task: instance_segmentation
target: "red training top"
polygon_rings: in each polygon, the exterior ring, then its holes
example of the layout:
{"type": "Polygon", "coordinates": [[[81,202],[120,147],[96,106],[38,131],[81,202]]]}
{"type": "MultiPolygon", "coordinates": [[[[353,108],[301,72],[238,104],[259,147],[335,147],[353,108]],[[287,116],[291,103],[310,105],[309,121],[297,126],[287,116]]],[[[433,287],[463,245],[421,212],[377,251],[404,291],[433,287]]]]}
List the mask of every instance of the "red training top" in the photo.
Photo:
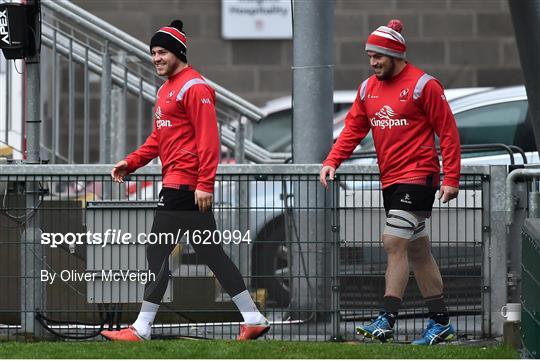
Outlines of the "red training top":
{"type": "Polygon", "coordinates": [[[156,104],[154,110],[154,124],[152,132],[143,145],[125,158],[128,164],[128,172],[130,173],[145,165],[159,155],[162,165],[163,183],[174,185],[185,184],[206,192],[213,192],[215,176],[219,159],[219,138],[215,105],[215,92],[203,79],[197,71],[189,66],[167,80],[158,91],[156,104]]]}
{"type": "Polygon", "coordinates": [[[453,115],[444,95],[443,89],[439,81],[408,63],[399,74],[390,79],[381,81],[374,75],[364,81],[359,88],[357,96],[345,120],[344,128],[323,164],[336,168],[349,157],[355,148],[371,129],[373,134],[383,188],[398,183],[412,183],[425,184],[426,176],[435,174],[437,180],[440,170],[439,161],[435,145],[434,132],[439,136],[442,153],[444,178],[443,185],[458,187],[460,174],[460,144],[458,131],[453,115]]]}

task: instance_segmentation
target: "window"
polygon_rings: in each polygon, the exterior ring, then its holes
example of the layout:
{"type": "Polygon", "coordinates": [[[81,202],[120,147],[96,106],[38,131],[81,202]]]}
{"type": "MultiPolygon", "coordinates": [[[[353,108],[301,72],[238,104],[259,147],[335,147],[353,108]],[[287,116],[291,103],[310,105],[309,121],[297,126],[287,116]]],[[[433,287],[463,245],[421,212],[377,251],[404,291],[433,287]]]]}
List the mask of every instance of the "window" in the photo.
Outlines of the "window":
{"type": "MultiPolygon", "coordinates": [[[[269,114],[266,118],[262,119],[257,123],[253,123],[253,137],[252,139],[254,143],[272,152],[292,152],[292,109],[289,108],[281,111],[269,114]]],[[[352,104],[346,103],[337,103],[333,105],[335,114],[339,112],[347,112],[352,104]]]]}
{"type": "Polygon", "coordinates": [[[526,123],[528,111],[528,105],[527,101],[513,101],[485,106],[469,110],[455,114],[455,117],[459,131],[461,143],[462,145],[491,143],[503,143],[509,145],[516,145],[528,148],[529,139],[523,139],[523,135],[528,133],[530,138],[534,141],[533,132],[526,129],[531,126],[526,123]],[[527,143],[526,147],[519,143],[527,143]]]}
{"type": "Polygon", "coordinates": [[[291,109],[288,109],[270,114],[259,122],[257,123],[253,122],[253,142],[258,145],[272,152],[290,152],[291,150],[292,137],[291,132],[292,113],[291,109]]]}

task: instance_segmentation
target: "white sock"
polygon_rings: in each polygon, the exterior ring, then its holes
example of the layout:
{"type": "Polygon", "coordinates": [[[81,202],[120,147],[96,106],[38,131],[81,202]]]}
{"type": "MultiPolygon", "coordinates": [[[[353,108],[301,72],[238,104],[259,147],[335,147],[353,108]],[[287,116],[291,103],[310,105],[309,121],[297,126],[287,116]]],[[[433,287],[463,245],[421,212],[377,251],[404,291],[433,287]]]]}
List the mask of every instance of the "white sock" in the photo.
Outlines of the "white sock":
{"type": "Polygon", "coordinates": [[[231,298],[241,313],[243,317],[246,324],[260,324],[266,321],[265,317],[260,313],[252,299],[250,294],[248,290],[244,290],[244,291],[231,298]]]}
{"type": "Polygon", "coordinates": [[[145,301],[143,301],[140,311],[136,320],[132,325],[137,331],[137,332],[142,338],[149,339],[151,335],[151,327],[152,325],[160,305],[152,303],[145,301]]]}

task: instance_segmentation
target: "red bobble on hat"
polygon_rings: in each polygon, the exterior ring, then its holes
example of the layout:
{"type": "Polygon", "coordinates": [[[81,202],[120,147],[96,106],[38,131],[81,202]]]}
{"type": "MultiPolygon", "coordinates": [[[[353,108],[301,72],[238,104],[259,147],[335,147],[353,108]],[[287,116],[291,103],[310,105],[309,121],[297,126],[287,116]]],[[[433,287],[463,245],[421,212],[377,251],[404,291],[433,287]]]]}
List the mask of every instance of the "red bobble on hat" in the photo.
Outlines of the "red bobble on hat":
{"type": "Polygon", "coordinates": [[[403,29],[403,25],[401,21],[397,19],[393,19],[388,22],[387,27],[392,29],[400,33],[401,33],[403,29]]]}

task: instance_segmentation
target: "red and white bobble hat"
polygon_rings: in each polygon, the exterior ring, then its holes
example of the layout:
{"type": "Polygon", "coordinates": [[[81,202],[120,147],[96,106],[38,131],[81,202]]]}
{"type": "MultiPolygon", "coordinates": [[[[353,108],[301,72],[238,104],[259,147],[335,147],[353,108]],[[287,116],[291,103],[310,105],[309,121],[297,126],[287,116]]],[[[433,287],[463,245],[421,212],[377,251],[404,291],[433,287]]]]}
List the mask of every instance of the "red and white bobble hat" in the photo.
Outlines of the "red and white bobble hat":
{"type": "Polygon", "coordinates": [[[385,26],[381,26],[371,33],[368,38],[366,43],[365,50],[370,51],[396,58],[404,59],[406,55],[406,44],[405,40],[401,34],[403,27],[401,20],[393,19],[385,26]]]}

